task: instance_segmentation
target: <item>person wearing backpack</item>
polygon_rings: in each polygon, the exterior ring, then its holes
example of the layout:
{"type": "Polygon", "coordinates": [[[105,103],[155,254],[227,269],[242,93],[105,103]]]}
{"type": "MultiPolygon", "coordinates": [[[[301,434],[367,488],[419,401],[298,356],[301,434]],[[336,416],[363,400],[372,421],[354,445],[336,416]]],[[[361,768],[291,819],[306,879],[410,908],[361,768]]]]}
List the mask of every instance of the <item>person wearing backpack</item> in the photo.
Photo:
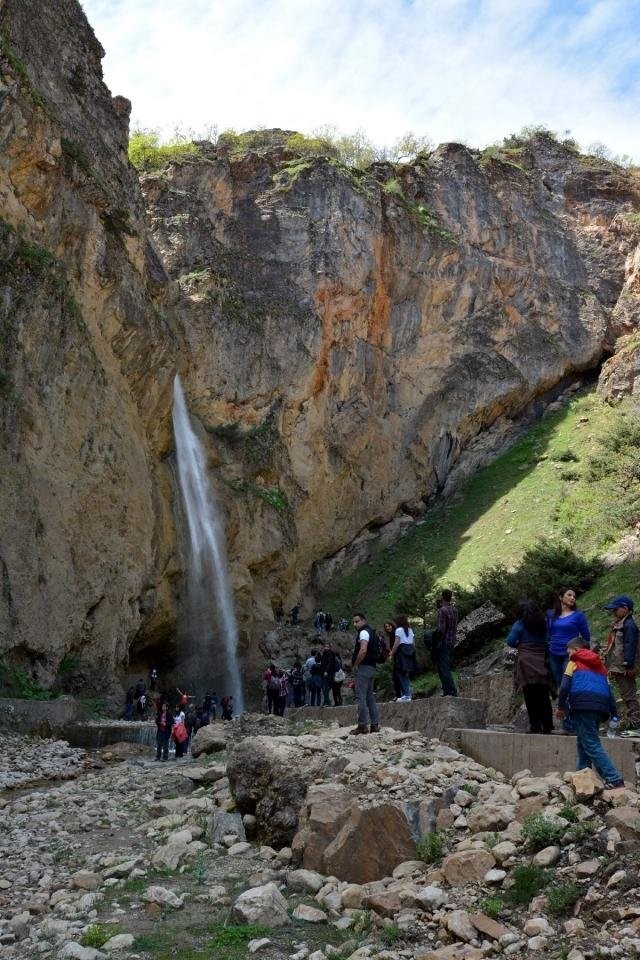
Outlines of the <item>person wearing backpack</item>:
{"type": "Polygon", "coordinates": [[[352,663],[355,680],[355,688],[357,703],[357,726],[350,732],[355,735],[379,732],[379,712],[374,691],[375,668],[378,662],[380,649],[378,636],[375,630],[369,626],[363,614],[359,613],[353,617],[353,622],[356,632],[352,663]]]}

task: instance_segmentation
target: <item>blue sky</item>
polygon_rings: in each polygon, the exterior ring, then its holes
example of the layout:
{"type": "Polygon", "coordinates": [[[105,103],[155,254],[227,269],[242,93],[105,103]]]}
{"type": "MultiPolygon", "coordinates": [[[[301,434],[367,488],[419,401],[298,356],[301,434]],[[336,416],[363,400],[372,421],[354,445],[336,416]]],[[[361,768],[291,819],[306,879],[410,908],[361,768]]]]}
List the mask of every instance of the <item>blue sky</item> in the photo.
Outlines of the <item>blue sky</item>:
{"type": "Polygon", "coordinates": [[[583,146],[601,140],[617,153],[640,157],[640,0],[340,0],[143,0],[83,0],[83,8],[107,52],[104,63],[105,78],[112,91],[132,99],[134,123],[171,132],[176,125],[199,132],[211,125],[247,129],[258,126],[277,126],[309,132],[328,123],[348,132],[360,128],[381,146],[409,130],[438,142],[458,139],[480,147],[528,124],[541,123],[561,132],[568,130],[583,146]]]}

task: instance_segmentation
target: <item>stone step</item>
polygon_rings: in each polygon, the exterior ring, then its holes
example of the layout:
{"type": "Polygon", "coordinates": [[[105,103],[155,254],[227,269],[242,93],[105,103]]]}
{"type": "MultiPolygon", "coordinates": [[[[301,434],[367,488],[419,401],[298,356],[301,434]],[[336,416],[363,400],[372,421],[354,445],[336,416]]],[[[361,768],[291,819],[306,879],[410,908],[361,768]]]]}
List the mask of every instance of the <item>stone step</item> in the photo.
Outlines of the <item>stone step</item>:
{"type": "MultiPolygon", "coordinates": [[[[442,738],[449,744],[483,765],[494,768],[509,777],[526,768],[536,777],[555,771],[563,772],[576,769],[576,736],[559,734],[545,735],[472,728],[449,728],[442,738]]],[[[640,739],[617,737],[611,740],[605,737],[602,741],[606,751],[621,773],[625,781],[631,785],[635,785],[637,774],[637,765],[640,761],[640,739]]]]}
{"type": "MultiPolygon", "coordinates": [[[[480,728],[485,726],[486,703],[482,700],[457,697],[431,697],[412,701],[408,703],[382,702],[378,704],[381,724],[402,731],[415,731],[427,736],[441,738],[445,730],[452,727],[480,728]]],[[[287,719],[303,722],[305,720],[320,720],[327,723],[337,722],[341,727],[356,722],[356,706],[352,705],[337,707],[306,707],[286,710],[287,719]]]]}

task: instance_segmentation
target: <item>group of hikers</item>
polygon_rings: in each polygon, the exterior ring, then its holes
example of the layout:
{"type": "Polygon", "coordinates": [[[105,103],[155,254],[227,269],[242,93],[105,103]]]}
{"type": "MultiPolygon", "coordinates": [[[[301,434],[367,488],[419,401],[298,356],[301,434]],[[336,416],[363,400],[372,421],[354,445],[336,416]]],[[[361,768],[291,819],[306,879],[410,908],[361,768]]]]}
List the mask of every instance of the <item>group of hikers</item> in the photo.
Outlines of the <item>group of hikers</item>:
{"type": "MultiPolygon", "coordinates": [[[[633,617],[634,601],[627,595],[617,595],[604,608],[615,617],[601,656],[594,647],[586,615],[578,609],[575,590],[565,586],[558,591],[553,608],[543,612],[534,600],[523,600],[505,643],[515,652],[514,689],[522,693],[531,734],[554,732],[552,701],[557,698],[555,714],[565,732],[577,735],[578,769],[594,767],[609,787],[623,786],[622,778],[599,741],[600,725],[609,720],[609,732],[640,737],[640,708],[636,686],[639,630],[633,617]],[[612,686],[616,688],[626,712],[626,720],[621,722],[612,686]]],[[[379,712],[374,687],[376,667],[392,658],[395,701],[403,704],[412,700],[410,679],[417,669],[414,633],[405,615],[385,621],[382,633],[371,627],[361,612],[352,617],[356,633],[351,662],[353,687],[357,704],[357,725],[351,732],[356,735],[379,731],[379,712]]],[[[289,700],[296,706],[326,706],[342,704],[342,686],[347,678],[339,655],[327,640],[320,653],[313,650],[304,664],[299,661],[287,672],[271,663],[263,675],[268,711],[282,716],[289,700]]],[[[457,639],[458,614],[450,590],[443,590],[439,599],[436,628],[425,631],[424,640],[441,683],[443,696],[458,696],[452,672],[452,655],[457,639]]]]}

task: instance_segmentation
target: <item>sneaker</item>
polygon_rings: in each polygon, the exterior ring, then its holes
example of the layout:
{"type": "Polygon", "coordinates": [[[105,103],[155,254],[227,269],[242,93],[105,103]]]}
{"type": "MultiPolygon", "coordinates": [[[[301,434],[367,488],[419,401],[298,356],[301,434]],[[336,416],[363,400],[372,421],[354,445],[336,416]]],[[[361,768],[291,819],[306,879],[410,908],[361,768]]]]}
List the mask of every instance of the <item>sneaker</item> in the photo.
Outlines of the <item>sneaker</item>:
{"type": "Polygon", "coordinates": [[[622,779],[614,781],[604,783],[604,788],[607,790],[620,789],[625,787],[624,781],[622,779]]]}
{"type": "Polygon", "coordinates": [[[350,731],[350,735],[363,735],[369,733],[369,728],[365,726],[358,726],[350,731]]]}
{"type": "Polygon", "coordinates": [[[380,732],[380,726],[376,724],[372,724],[370,728],[370,733],[376,733],[380,732]]]}
{"type": "Polygon", "coordinates": [[[403,696],[399,698],[397,702],[402,703],[412,702],[410,701],[412,700],[411,696],[403,696]]]}
{"type": "Polygon", "coordinates": [[[620,734],[621,737],[634,738],[640,738],[640,729],[627,729],[620,734]]]}

